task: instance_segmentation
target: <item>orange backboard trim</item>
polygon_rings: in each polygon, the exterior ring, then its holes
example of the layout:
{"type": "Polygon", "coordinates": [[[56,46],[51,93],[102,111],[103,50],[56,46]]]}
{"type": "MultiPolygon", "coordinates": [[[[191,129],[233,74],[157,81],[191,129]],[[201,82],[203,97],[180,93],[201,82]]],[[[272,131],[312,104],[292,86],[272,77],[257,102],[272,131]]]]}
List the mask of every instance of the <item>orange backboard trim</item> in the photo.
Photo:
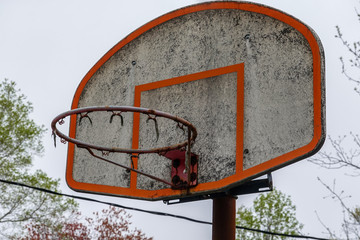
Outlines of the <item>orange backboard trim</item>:
{"type": "MultiPolygon", "coordinates": [[[[98,70],[104,64],[118,51],[127,44],[149,30],[165,22],[180,16],[200,11],[214,9],[235,9],[263,14],[283,22],[291,26],[302,34],[307,40],[311,49],[313,58],[313,98],[314,127],[313,138],[311,142],[305,146],[253,167],[244,171],[238,166],[235,174],[222,180],[205,184],[200,184],[191,191],[196,192],[213,189],[215,191],[235,182],[244,180],[277,167],[283,165],[287,162],[305,155],[313,151],[322,143],[324,137],[322,117],[322,72],[320,48],[315,36],[307,26],[290,16],[277,10],[264,6],[250,3],[234,2],[210,2],[186,7],[166,14],[142,26],[130,34],[111,49],[93,66],[81,81],[75,93],[71,109],[77,108],[81,94],[87,83],[98,70]]],[[[136,174],[132,174],[131,181],[133,182],[130,188],[123,188],[79,182],[75,181],[72,176],[73,168],[74,145],[69,143],[66,175],[66,179],[69,187],[77,191],[94,192],[104,194],[124,196],[135,198],[142,198],[150,200],[160,199],[175,195],[181,195],[181,192],[168,189],[154,191],[142,190],[138,189],[134,192],[133,186],[136,186],[136,174]]],[[[135,93],[139,94],[149,87],[153,87],[157,88],[167,86],[169,79],[156,83],[146,84],[139,86],[135,89],[135,93]]],[[[243,68],[243,64],[239,64],[219,69],[211,70],[200,73],[195,73],[187,76],[194,77],[203,77],[210,72],[218,74],[226,69],[236,66],[235,68],[243,68]]],[[[76,130],[76,116],[71,116],[70,121],[70,125],[69,136],[74,138],[76,130]]],[[[237,126],[242,129],[237,129],[237,142],[242,142],[242,136],[243,127],[237,126]]],[[[238,159],[242,159],[242,150],[236,152],[237,164],[242,165],[238,159]]],[[[241,114],[238,114],[237,121],[243,123],[243,111],[241,108],[241,114]]],[[[139,106],[141,100],[139,97],[135,97],[134,105],[139,106]]],[[[238,79],[243,77],[243,71],[240,75],[241,70],[237,69],[238,75],[238,79]]],[[[172,79],[182,81],[182,77],[172,79]]],[[[243,99],[243,92],[241,92],[239,98],[243,99]]],[[[138,139],[133,138],[137,143],[138,139]]],[[[133,146],[137,147],[135,142],[133,146]]]]}

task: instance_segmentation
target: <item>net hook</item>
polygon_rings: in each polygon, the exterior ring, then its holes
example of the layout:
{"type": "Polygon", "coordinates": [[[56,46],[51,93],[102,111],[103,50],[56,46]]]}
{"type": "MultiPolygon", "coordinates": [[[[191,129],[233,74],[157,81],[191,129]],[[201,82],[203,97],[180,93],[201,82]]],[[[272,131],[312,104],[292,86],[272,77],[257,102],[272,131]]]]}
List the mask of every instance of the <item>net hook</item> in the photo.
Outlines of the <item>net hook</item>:
{"type": "Polygon", "coordinates": [[[155,115],[154,117],[152,116],[149,115],[151,114],[147,114],[148,118],[146,121],[147,124],[150,120],[153,120],[155,124],[156,138],[156,142],[157,142],[159,138],[159,134],[158,123],[155,115]]]}
{"type": "Polygon", "coordinates": [[[112,112],[111,110],[112,114],[110,118],[110,123],[112,123],[114,115],[115,116],[119,116],[121,121],[121,126],[123,126],[123,116],[121,114],[123,113],[121,111],[117,113],[113,111],[112,112]]]}
{"type": "Polygon", "coordinates": [[[83,118],[85,118],[89,119],[91,125],[92,125],[92,121],[90,117],[87,115],[91,112],[88,112],[84,113],[80,113],[79,126],[81,125],[81,122],[83,118]]]}

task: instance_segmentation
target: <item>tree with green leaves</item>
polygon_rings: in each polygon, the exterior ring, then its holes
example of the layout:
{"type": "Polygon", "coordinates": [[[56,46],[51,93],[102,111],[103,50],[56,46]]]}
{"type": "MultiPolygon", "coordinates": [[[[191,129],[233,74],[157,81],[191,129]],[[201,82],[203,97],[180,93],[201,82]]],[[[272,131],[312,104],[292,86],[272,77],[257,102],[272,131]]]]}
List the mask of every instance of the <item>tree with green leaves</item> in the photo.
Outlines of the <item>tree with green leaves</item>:
{"type": "MultiPolygon", "coordinates": [[[[295,235],[299,235],[303,225],[296,218],[296,206],[292,202],[289,196],[286,195],[278,190],[274,189],[273,191],[260,194],[254,201],[252,207],[248,208],[242,206],[237,210],[236,225],[244,227],[266,231],[276,233],[295,235]]],[[[261,240],[266,239],[272,240],[279,239],[285,239],[285,237],[265,234],[257,232],[239,229],[237,231],[237,239],[257,239],[261,240]]]]}
{"type": "MultiPolygon", "coordinates": [[[[34,155],[42,155],[44,149],[41,140],[45,130],[44,126],[38,126],[30,117],[33,108],[31,103],[27,101],[26,97],[17,90],[15,82],[5,80],[0,83],[0,179],[14,182],[18,182],[55,191],[59,191],[59,180],[50,178],[47,174],[40,170],[32,171],[31,169],[34,155]]],[[[58,220],[71,215],[72,212],[77,209],[77,204],[73,199],[68,199],[23,187],[0,183],[0,238],[17,239],[26,229],[26,225],[31,222],[45,224],[54,228],[58,227],[58,220]]]]}

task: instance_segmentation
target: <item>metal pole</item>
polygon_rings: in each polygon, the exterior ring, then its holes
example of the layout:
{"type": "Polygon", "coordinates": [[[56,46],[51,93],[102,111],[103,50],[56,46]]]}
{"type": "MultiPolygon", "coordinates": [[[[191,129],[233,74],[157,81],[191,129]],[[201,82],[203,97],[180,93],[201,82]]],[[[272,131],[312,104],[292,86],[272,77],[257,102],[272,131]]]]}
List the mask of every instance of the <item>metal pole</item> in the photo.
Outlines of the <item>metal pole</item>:
{"type": "Polygon", "coordinates": [[[236,197],[227,195],[222,197],[216,198],[213,199],[213,217],[212,236],[212,240],[235,240],[235,233],[236,233],[235,229],[236,223],[235,219],[236,209],[236,197]]]}

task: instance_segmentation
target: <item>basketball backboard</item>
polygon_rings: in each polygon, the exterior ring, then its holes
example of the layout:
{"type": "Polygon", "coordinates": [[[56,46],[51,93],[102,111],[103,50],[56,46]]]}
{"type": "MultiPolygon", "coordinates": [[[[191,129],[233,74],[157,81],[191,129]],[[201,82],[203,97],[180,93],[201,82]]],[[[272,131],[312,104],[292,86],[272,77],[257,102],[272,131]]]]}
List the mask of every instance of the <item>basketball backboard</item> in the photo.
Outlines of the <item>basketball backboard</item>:
{"type": "MultiPolygon", "coordinates": [[[[100,59],[81,81],[74,97],[72,109],[94,106],[131,106],[159,110],[187,120],[197,128],[197,137],[191,149],[192,157],[196,158],[196,177],[188,189],[175,189],[161,182],[95,158],[85,149],[69,143],[66,178],[69,185],[73,190],[148,200],[172,199],[187,196],[221,192],[312,155],[320,149],[325,137],[325,113],[324,58],[322,46],[315,33],[302,22],[280,11],[258,4],[243,2],[211,2],[186,7],[166,14],[140,27],[118,43],[100,59]]],[[[145,115],[129,113],[120,114],[122,118],[114,117],[101,112],[88,112],[88,116],[71,116],[69,137],[103,146],[139,149],[160,147],[175,144],[187,140],[187,134],[175,122],[165,118],[150,121],[145,115]]],[[[106,158],[170,182],[174,181],[174,158],[185,158],[185,152],[178,152],[159,154],[143,154],[131,157],[127,154],[109,153],[106,158]]]]}

